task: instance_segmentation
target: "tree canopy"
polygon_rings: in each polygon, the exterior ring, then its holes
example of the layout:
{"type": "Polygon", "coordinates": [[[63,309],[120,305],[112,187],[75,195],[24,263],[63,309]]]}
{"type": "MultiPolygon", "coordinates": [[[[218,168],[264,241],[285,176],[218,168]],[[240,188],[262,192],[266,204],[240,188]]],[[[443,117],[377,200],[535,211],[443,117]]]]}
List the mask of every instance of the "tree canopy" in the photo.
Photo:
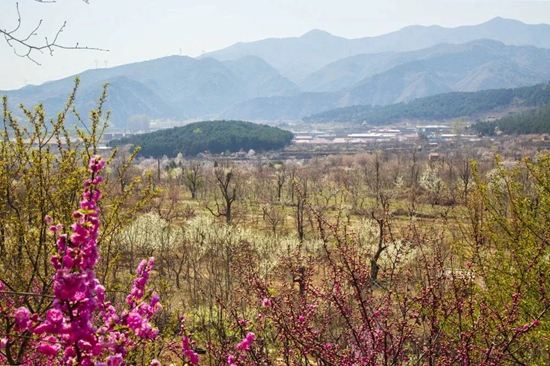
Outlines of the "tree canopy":
{"type": "Polygon", "coordinates": [[[317,114],[304,118],[304,121],[329,122],[352,122],[361,123],[365,122],[370,125],[381,125],[393,123],[408,119],[421,120],[445,120],[460,117],[473,116],[500,108],[516,106],[539,106],[546,103],[550,103],[550,92],[549,83],[532,86],[512,89],[498,89],[473,92],[456,92],[441,94],[414,100],[408,103],[400,103],[383,106],[360,105],[336,109],[317,114]]]}
{"type": "Polygon", "coordinates": [[[141,146],[140,155],[144,156],[159,157],[163,156],[174,157],[180,152],[185,155],[196,155],[201,152],[220,153],[227,151],[233,152],[252,149],[259,151],[265,151],[279,149],[289,144],[293,137],[292,133],[278,128],[241,121],[231,121],[222,120],[218,121],[209,121],[192,123],[187,125],[145,134],[137,135],[119,140],[111,141],[110,146],[116,146],[129,144],[141,146]]]}
{"type": "Polygon", "coordinates": [[[509,115],[495,121],[482,122],[482,121],[477,122],[472,126],[476,131],[478,133],[484,135],[493,135],[500,131],[505,134],[537,134],[550,133],[550,104],[547,104],[540,107],[534,108],[527,111],[509,115]]]}

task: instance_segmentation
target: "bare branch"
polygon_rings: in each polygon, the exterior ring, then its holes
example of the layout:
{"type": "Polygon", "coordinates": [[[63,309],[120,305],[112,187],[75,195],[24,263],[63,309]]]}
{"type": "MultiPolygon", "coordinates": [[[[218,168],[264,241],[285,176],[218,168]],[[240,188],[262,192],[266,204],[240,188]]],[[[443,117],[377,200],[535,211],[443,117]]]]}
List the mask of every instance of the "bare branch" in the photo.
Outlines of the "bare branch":
{"type": "Polygon", "coordinates": [[[16,4],[16,8],[18,16],[18,23],[16,28],[9,33],[12,33],[17,32],[21,25],[21,16],[19,8],[19,4],[17,2],[16,4]]]}
{"type": "MultiPolygon", "coordinates": [[[[57,31],[51,41],[46,36],[43,43],[35,43],[33,37],[38,36],[39,30],[42,25],[43,20],[41,19],[33,30],[27,34],[18,34],[22,24],[22,19],[18,1],[16,2],[17,18],[17,24],[15,28],[11,30],[4,29],[0,29],[0,34],[3,35],[6,42],[9,46],[13,48],[15,54],[20,57],[26,58],[39,65],[41,64],[33,58],[33,53],[38,52],[43,53],[46,49],[52,57],[55,49],[76,50],[84,50],[107,51],[107,49],[104,49],[95,47],[81,46],[78,42],[73,46],[58,43],[60,35],[64,30],[67,25],[67,21],[64,22],[57,31]],[[21,49],[25,50],[22,52],[19,50],[21,49]]],[[[35,2],[42,3],[55,3],[55,0],[34,0],[35,2]]],[[[89,4],[89,0],[82,0],[84,3],[89,4]]]]}

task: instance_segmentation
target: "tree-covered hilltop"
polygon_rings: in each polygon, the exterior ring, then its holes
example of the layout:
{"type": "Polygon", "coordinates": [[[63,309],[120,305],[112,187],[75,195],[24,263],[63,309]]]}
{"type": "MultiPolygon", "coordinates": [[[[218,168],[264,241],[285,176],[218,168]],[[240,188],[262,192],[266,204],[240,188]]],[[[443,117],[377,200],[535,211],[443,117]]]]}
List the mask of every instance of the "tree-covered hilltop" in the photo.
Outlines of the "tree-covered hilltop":
{"type": "Polygon", "coordinates": [[[495,135],[499,130],[504,134],[537,134],[550,133],[550,103],[542,106],[523,112],[510,115],[494,121],[485,122],[479,121],[472,125],[472,128],[478,133],[482,135],[495,135]]]}
{"type": "Polygon", "coordinates": [[[453,92],[417,99],[407,103],[401,103],[383,106],[376,106],[360,105],[336,109],[317,114],[304,118],[305,122],[350,122],[361,123],[365,122],[370,125],[382,125],[394,123],[404,120],[445,120],[460,117],[472,117],[498,109],[510,107],[522,107],[539,106],[550,102],[550,83],[526,87],[510,89],[497,89],[474,92],[453,92]]]}
{"type": "Polygon", "coordinates": [[[273,150],[282,148],[290,143],[293,137],[293,133],[277,128],[243,121],[223,120],[191,123],[187,125],[145,134],[137,135],[110,142],[110,146],[116,146],[130,144],[142,147],[139,154],[143,156],[159,157],[163,156],[174,157],[179,153],[192,156],[201,152],[220,153],[228,150],[233,152],[252,149],[259,151],[273,150]]]}

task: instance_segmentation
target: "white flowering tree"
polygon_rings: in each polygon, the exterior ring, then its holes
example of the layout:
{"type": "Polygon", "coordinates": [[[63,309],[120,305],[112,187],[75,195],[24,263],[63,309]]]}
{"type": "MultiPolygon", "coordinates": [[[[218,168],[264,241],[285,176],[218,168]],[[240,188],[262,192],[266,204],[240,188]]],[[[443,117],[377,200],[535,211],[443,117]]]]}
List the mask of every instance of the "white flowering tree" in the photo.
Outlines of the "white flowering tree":
{"type": "Polygon", "coordinates": [[[422,175],[420,179],[420,186],[428,192],[429,196],[429,201],[433,208],[439,201],[440,197],[445,185],[438,172],[436,168],[432,166],[428,166],[422,175]]]}

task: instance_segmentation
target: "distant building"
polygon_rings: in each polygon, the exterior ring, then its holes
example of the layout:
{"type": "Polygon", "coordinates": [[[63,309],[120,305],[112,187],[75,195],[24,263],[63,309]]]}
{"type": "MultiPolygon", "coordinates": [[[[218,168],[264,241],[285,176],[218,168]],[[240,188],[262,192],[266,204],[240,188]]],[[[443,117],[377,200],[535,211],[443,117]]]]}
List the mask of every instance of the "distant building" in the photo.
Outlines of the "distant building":
{"type": "Polygon", "coordinates": [[[451,126],[441,125],[427,125],[423,126],[416,126],[416,130],[418,134],[432,135],[439,134],[447,134],[451,133],[452,129],[452,127],[451,126]]]}
{"type": "Polygon", "coordinates": [[[349,133],[348,138],[355,139],[376,139],[381,137],[381,134],[375,133],[353,133],[355,134],[350,134],[349,133]]]}
{"type": "Polygon", "coordinates": [[[312,140],[315,138],[311,135],[298,135],[300,136],[295,136],[294,139],[296,142],[312,140]]]}

